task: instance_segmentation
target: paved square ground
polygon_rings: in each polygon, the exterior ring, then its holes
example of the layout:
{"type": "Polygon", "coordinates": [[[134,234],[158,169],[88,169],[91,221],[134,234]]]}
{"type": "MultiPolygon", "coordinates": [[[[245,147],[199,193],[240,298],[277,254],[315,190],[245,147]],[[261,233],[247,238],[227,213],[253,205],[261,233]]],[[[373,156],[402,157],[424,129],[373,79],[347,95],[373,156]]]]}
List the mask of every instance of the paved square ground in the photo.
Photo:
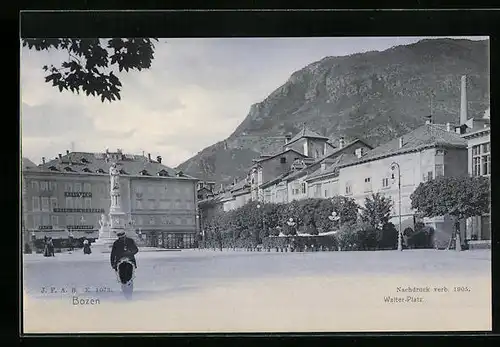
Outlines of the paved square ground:
{"type": "Polygon", "coordinates": [[[138,266],[133,301],[125,301],[109,263],[109,254],[94,253],[86,256],[80,251],[70,254],[58,254],[53,258],[46,258],[40,255],[24,255],[24,314],[26,332],[112,332],[265,331],[337,331],[488,330],[491,326],[491,253],[487,250],[457,252],[453,251],[421,250],[362,252],[324,252],[290,253],[231,251],[184,250],[179,252],[144,252],[137,255],[138,266]],[[431,292],[408,292],[414,288],[428,288],[431,292]]]}

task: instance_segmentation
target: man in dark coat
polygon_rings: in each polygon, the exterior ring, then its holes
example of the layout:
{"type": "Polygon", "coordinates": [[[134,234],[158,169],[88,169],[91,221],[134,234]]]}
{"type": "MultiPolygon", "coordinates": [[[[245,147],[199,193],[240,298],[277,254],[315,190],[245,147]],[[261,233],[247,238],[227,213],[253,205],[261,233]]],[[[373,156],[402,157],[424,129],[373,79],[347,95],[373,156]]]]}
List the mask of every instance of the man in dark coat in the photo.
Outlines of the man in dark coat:
{"type": "Polygon", "coordinates": [[[117,233],[118,238],[113,244],[110,257],[111,267],[116,271],[117,264],[120,259],[124,257],[128,257],[137,269],[137,266],[135,256],[138,252],[138,248],[133,239],[126,237],[124,230],[117,233]]]}

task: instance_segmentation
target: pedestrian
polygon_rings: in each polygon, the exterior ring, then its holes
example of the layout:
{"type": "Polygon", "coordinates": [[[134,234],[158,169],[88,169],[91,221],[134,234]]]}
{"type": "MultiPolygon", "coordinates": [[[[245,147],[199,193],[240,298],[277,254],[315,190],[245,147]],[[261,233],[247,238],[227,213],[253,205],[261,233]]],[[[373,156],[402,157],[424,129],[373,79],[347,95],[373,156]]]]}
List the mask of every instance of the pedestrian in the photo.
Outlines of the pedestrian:
{"type": "Polygon", "coordinates": [[[133,239],[126,236],[124,231],[117,232],[118,239],[113,243],[110,258],[111,266],[116,272],[116,268],[118,261],[122,258],[126,258],[130,259],[136,269],[137,267],[135,256],[138,252],[138,248],[133,239]]]}
{"type": "Polygon", "coordinates": [[[46,242],[44,252],[44,256],[48,257],[53,256],[55,256],[54,247],[54,245],[51,237],[48,237],[46,242]]]}
{"type": "Polygon", "coordinates": [[[83,253],[86,254],[91,254],[91,249],[89,241],[86,238],[83,243],[83,253]]]}

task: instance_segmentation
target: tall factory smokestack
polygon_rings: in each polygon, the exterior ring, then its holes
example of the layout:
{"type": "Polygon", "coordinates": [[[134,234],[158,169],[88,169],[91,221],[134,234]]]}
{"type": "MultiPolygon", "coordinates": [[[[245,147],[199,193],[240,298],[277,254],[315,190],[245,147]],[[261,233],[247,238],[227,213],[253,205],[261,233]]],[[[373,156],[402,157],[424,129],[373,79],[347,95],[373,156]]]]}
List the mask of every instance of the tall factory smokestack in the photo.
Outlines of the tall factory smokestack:
{"type": "Polygon", "coordinates": [[[462,125],[466,123],[468,119],[467,112],[467,100],[466,81],[466,77],[465,75],[461,77],[461,95],[460,116],[460,125],[462,125]]]}

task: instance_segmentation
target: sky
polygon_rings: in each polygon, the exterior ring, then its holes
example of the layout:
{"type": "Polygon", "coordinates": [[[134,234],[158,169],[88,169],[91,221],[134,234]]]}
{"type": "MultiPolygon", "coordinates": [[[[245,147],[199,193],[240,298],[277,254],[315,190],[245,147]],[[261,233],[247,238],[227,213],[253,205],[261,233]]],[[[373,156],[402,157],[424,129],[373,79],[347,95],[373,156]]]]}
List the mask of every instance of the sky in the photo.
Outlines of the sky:
{"type": "MultiPolygon", "coordinates": [[[[121,101],[102,103],[99,98],[59,90],[44,81],[45,72],[41,69],[45,65],[58,65],[67,58],[67,52],[59,51],[40,52],[21,47],[20,83],[21,89],[21,123],[22,155],[39,165],[42,157],[54,158],[60,153],[65,154],[67,150],[90,152],[104,152],[107,147],[111,152],[119,148],[126,153],[137,154],[150,153],[152,157],[162,156],[164,165],[175,167],[205,148],[228,137],[248,114],[251,105],[262,101],[276,89],[285,83],[292,73],[327,56],[341,56],[375,50],[381,51],[394,46],[417,42],[425,37],[364,37],[344,38],[271,38],[161,39],[155,43],[155,53],[151,68],[147,70],[117,73],[122,82],[121,101]]],[[[485,39],[488,37],[465,37],[469,39],[485,39]]]]}

